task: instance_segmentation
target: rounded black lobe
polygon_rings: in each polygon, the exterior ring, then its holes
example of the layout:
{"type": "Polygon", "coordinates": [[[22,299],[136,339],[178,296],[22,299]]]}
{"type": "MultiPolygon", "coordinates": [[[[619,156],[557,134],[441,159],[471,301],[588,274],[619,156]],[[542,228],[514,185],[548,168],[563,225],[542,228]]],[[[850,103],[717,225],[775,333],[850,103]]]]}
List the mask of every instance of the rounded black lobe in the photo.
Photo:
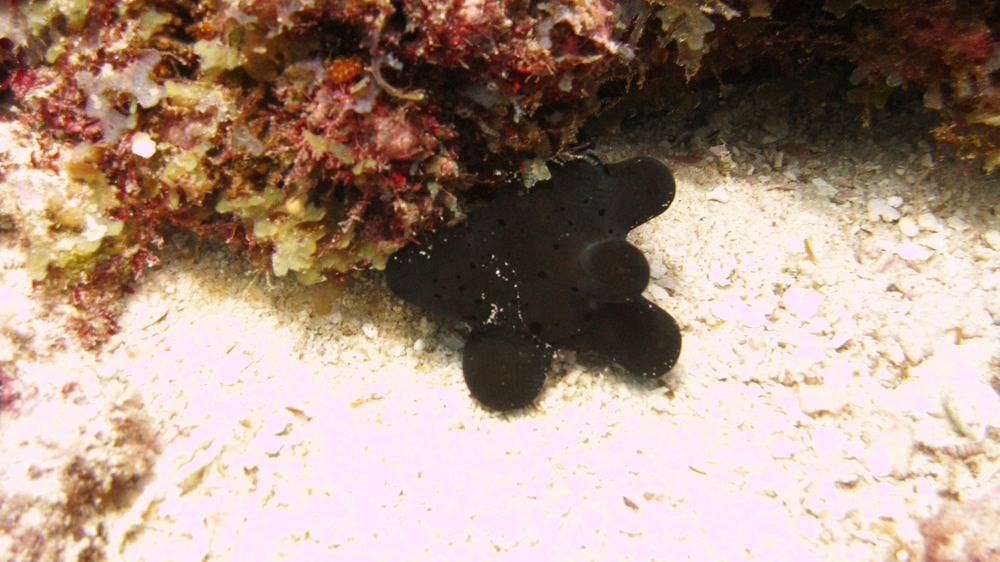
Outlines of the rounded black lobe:
{"type": "Polygon", "coordinates": [[[530,338],[513,332],[501,330],[474,330],[465,344],[463,360],[464,378],[472,396],[484,405],[495,410],[510,410],[530,405],[540,392],[551,364],[552,350],[530,338]]]}
{"type": "Polygon", "coordinates": [[[646,259],[640,250],[625,240],[606,239],[586,246],[580,256],[580,261],[589,283],[592,297],[600,302],[625,302],[639,297],[649,282],[650,270],[646,259]]]}
{"type": "Polygon", "coordinates": [[[648,157],[638,157],[608,166],[613,192],[613,199],[609,214],[615,224],[626,231],[631,230],[666,211],[674,199],[676,188],[673,176],[668,167],[656,159],[648,157]]]}
{"type": "Polygon", "coordinates": [[[646,377],[656,377],[664,375],[674,367],[680,355],[682,338],[679,327],[674,319],[666,312],[646,299],[641,297],[635,301],[624,303],[607,303],[600,306],[588,322],[588,327],[574,344],[575,348],[595,351],[612,359],[634,375],[646,377]]]}

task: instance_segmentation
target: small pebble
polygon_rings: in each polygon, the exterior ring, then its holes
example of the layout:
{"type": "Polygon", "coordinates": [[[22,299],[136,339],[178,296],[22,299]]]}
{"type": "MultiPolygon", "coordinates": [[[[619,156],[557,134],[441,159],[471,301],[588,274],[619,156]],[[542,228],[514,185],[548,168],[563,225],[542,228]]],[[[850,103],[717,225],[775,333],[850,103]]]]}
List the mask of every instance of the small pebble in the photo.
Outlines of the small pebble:
{"type": "Polygon", "coordinates": [[[906,242],[897,245],[894,249],[895,254],[901,258],[910,261],[917,260],[924,251],[921,246],[910,242],[906,242]]]}
{"type": "Polygon", "coordinates": [[[735,313],[732,306],[724,302],[715,301],[710,304],[709,308],[711,313],[717,318],[724,321],[730,321],[735,319],[735,313]]]}
{"type": "Polygon", "coordinates": [[[898,224],[900,231],[905,235],[909,237],[916,236],[920,231],[916,221],[910,217],[902,217],[898,224]]]}
{"type": "Polygon", "coordinates": [[[650,260],[650,279],[658,279],[667,273],[667,268],[663,262],[663,261],[657,258],[655,258],[650,260]]]}
{"type": "Polygon", "coordinates": [[[867,206],[869,222],[877,222],[880,218],[886,222],[892,222],[900,219],[902,215],[900,212],[887,203],[886,199],[876,198],[869,200],[867,206]]]}
{"type": "Polygon", "coordinates": [[[959,432],[970,440],[978,442],[984,439],[990,426],[1000,429],[1000,398],[986,381],[984,376],[967,362],[968,348],[960,345],[943,345],[930,357],[914,368],[910,369],[910,376],[917,379],[939,380],[943,383],[940,387],[940,399],[949,418],[959,432]]]}
{"type": "Polygon", "coordinates": [[[901,206],[904,201],[902,197],[898,196],[891,196],[886,199],[886,203],[891,207],[895,209],[901,206]]]}
{"type": "Polygon", "coordinates": [[[711,191],[706,194],[708,200],[717,202],[726,203],[730,200],[730,197],[723,187],[720,186],[711,191]]]}
{"type": "Polygon", "coordinates": [[[838,191],[832,184],[821,178],[814,178],[811,182],[819,194],[825,197],[832,197],[837,195],[838,191]]]}
{"type": "Polygon", "coordinates": [[[930,213],[923,213],[917,217],[917,223],[921,229],[934,232],[940,232],[942,229],[940,222],[934,214],[930,213]]]}
{"type": "Polygon", "coordinates": [[[899,343],[893,338],[886,338],[884,343],[885,347],[884,355],[894,364],[898,366],[903,364],[906,358],[905,353],[899,343]]]}
{"type": "Polygon", "coordinates": [[[152,157],[156,151],[156,144],[146,132],[137,132],[133,137],[131,149],[132,153],[145,159],[152,157]]]}
{"type": "Polygon", "coordinates": [[[1000,271],[984,271],[980,283],[980,287],[984,290],[991,291],[1000,285],[1000,271]]]}
{"type": "Polygon", "coordinates": [[[670,296],[668,292],[662,287],[656,284],[651,284],[646,288],[649,294],[653,300],[662,301],[668,300],[670,296]]]}
{"type": "Polygon", "coordinates": [[[946,221],[948,225],[955,230],[960,232],[968,229],[971,226],[965,221],[957,216],[951,216],[946,221]]]}
{"type": "Polygon", "coordinates": [[[874,444],[866,450],[864,461],[871,474],[877,477],[884,477],[890,475],[892,471],[887,445],[881,441],[874,444]]]}
{"type": "Polygon", "coordinates": [[[815,517],[805,517],[800,517],[793,521],[793,526],[797,532],[807,538],[818,541],[823,531],[823,526],[815,517]]]}
{"type": "Polygon", "coordinates": [[[982,441],[991,427],[1000,429],[1000,397],[986,384],[977,379],[976,373],[966,372],[955,373],[959,380],[949,379],[942,391],[942,399],[948,416],[960,433],[974,441],[982,441]]]}
{"type": "Polygon", "coordinates": [[[872,374],[875,378],[884,382],[890,383],[896,381],[896,376],[888,370],[883,368],[879,368],[872,374]]]}
{"type": "Polygon", "coordinates": [[[925,246],[939,252],[949,252],[949,247],[948,241],[944,233],[939,232],[921,238],[920,243],[925,246]]]}
{"type": "Polygon", "coordinates": [[[752,328],[756,328],[770,324],[764,315],[774,311],[772,310],[767,310],[757,302],[753,308],[744,302],[737,296],[731,293],[727,293],[723,298],[732,308],[732,310],[736,317],[745,327],[752,328]]]}
{"type": "Polygon", "coordinates": [[[907,359],[912,364],[917,364],[933,354],[934,350],[934,346],[928,333],[929,329],[922,326],[902,325],[894,330],[895,336],[894,338],[902,348],[907,359]]]}
{"type": "Polygon", "coordinates": [[[426,346],[424,339],[420,338],[418,338],[414,343],[413,348],[414,350],[419,352],[420,351],[424,350],[426,346]]]}
{"type": "Polygon", "coordinates": [[[465,343],[463,339],[451,334],[440,334],[439,337],[442,343],[449,349],[456,351],[464,347],[465,343]]]}
{"type": "Polygon", "coordinates": [[[895,425],[882,431],[876,441],[872,443],[864,453],[864,463],[873,475],[879,477],[893,476],[897,478],[904,478],[909,471],[910,461],[914,450],[915,440],[910,428],[900,425],[895,425]]]}
{"type": "Polygon", "coordinates": [[[791,349],[791,354],[800,360],[815,364],[826,358],[823,346],[817,343],[806,341],[800,341],[801,345],[796,346],[791,349]]]}
{"type": "Polygon", "coordinates": [[[786,249],[790,252],[797,253],[805,253],[805,245],[803,239],[785,239],[785,245],[786,249]]]}
{"type": "Polygon", "coordinates": [[[709,280],[713,283],[722,286],[729,285],[729,278],[735,269],[727,263],[723,263],[722,266],[713,266],[709,273],[709,280]]]}
{"type": "Polygon", "coordinates": [[[812,318],[817,313],[819,305],[824,298],[820,295],[812,291],[806,290],[796,287],[791,287],[783,293],[782,302],[783,306],[790,312],[802,320],[806,320],[812,318]]]}
{"type": "Polygon", "coordinates": [[[361,329],[365,336],[371,339],[377,338],[378,334],[378,330],[376,326],[370,323],[363,324],[361,329]]]}
{"type": "Polygon", "coordinates": [[[994,250],[1000,251],[1000,230],[991,230],[986,232],[982,235],[982,239],[985,244],[994,250]]]}
{"type": "Polygon", "coordinates": [[[786,458],[790,458],[801,449],[801,446],[796,442],[784,437],[776,437],[771,445],[770,452],[771,456],[778,459],[786,458]]]}
{"type": "Polygon", "coordinates": [[[813,416],[823,413],[838,414],[847,406],[847,394],[840,389],[835,389],[829,386],[799,385],[798,394],[800,410],[806,415],[813,416]]]}

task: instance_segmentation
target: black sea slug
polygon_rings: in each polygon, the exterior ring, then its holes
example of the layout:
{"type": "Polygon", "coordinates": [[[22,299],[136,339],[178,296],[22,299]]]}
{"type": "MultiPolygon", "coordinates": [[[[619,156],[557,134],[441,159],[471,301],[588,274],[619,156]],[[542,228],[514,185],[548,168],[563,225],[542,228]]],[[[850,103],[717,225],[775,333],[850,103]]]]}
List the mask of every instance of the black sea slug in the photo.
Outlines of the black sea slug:
{"type": "Polygon", "coordinates": [[[649,265],[640,250],[625,240],[632,229],[665,211],[674,199],[676,185],[668,168],[654,158],[638,157],[617,164],[600,165],[581,160],[552,165],[552,177],[527,190],[513,184],[503,187],[489,205],[471,211],[463,224],[438,230],[396,253],[385,267],[389,287],[400,297],[431,312],[472,325],[472,332],[464,348],[463,371],[470,393],[488,408],[507,410],[530,405],[541,391],[555,347],[594,351],[614,360],[635,375],[657,378],[673,368],[680,354],[681,334],[674,318],[641,295],[649,280],[649,265]]]}

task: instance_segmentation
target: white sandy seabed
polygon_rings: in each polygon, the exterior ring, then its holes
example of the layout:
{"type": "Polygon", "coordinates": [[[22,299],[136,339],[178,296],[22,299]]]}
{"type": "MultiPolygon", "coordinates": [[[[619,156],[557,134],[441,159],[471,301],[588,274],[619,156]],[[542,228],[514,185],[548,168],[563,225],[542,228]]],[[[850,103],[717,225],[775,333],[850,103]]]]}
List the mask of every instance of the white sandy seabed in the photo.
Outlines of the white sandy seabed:
{"type": "Polygon", "coordinates": [[[679,365],[663,381],[639,382],[598,358],[561,352],[537,407],[504,415],[485,412],[468,396],[460,368],[463,328],[427,315],[391,296],[380,273],[369,273],[341,288],[328,284],[310,287],[261,275],[219,247],[174,236],[163,255],[163,264],[134,285],[118,334],[99,354],[53,348],[63,329],[51,307],[33,301],[21,250],[9,238],[2,244],[0,366],[25,389],[17,407],[0,415],[0,557],[6,560],[525,560],[917,560],[924,556],[919,523],[947,502],[970,498],[1000,483],[1000,400],[996,357],[1000,356],[1000,189],[994,179],[931,140],[920,112],[906,108],[878,114],[872,128],[862,128],[856,107],[804,110],[755,98],[751,92],[707,103],[698,127],[657,118],[600,139],[595,147],[608,162],[643,154],[661,158],[675,170],[679,193],[671,210],[633,232],[631,240],[647,254],[654,278],[645,294],[678,319],[685,342],[679,365]]]}

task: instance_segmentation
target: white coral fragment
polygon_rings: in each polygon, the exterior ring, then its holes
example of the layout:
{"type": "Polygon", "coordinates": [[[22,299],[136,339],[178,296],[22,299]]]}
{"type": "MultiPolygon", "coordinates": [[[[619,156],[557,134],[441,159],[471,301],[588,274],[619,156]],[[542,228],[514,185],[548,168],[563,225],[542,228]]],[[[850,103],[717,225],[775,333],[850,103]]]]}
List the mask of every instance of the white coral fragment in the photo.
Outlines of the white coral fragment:
{"type": "Polygon", "coordinates": [[[132,141],[131,148],[132,153],[143,158],[147,159],[153,156],[156,151],[156,145],[147,133],[142,132],[134,134],[132,141]]]}

